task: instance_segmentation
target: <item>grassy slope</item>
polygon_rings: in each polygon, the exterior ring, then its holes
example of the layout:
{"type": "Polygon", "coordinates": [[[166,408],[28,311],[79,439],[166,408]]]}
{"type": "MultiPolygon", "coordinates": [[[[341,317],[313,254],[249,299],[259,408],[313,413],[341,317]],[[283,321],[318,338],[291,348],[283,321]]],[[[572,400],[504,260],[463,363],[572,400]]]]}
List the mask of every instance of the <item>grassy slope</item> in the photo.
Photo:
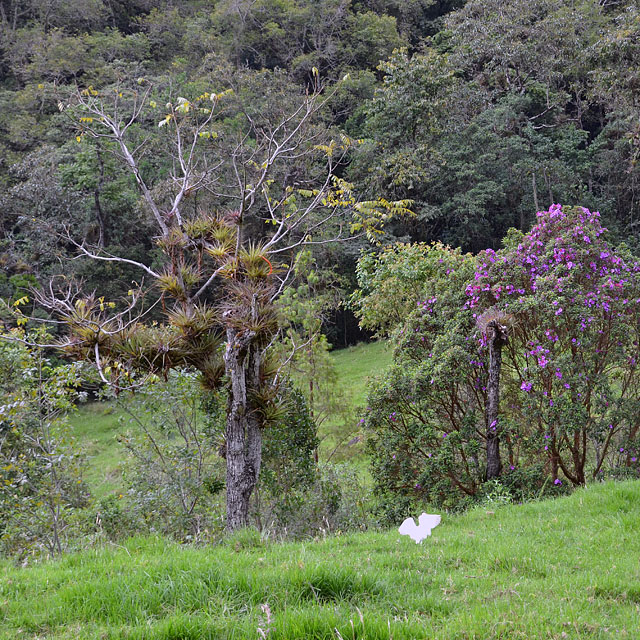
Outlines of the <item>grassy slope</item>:
{"type": "Polygon", "coordinates": [[[87,459],[85,478],[94,495],[101,497],[120,489],[122,479],[120,466],[122,458],[125,454],[124,449],[117,441],[118,434],[125,432],[129,426],[120,423],[119,419],[122,414],[115,405],[108,403],[92,403],[82,407],[70,417],[72,432],[77,439],[87,459]]]}
{"type": "Polygon", "coordinates": [[[239,536],[224,545],[207,549],[186,548],[155,539],[135,539],[124,546],[74,554],[57,561],[20,570],[0,562],[0,640],[120,639],[175,640],[233,638],[259,638],[257,627],[266,628],[261,605],[268,602],[273,615],[271,639],[390,639],[436,638],[440,640],[640,638],[640,481],[594,486],[566,498],[448,517],[421,546],[392,532],[345,535],[315,542],[261,545],[255,537],[239,536]]]}
{"type": "Polygon", "coordinates": [[[371,377],[378,375],[392,363],[392,350],[384,340],[372,343],[362,343],[355,346],[335,351],[331,355],[337,374],[337,387],[344,396],[344,400],[348,407],[346,421],[343,416],[333,416],[318,430],[321,439],[320,452],[320,461],[325,460],[334,453],[332,460],[337,461],[348,459],[365,472],[366,464],[362,456],[363,442],[352,445],[346,444],[361,432],[359,422],[361,411],[366,402],[367,385],[371,377]]]}
{"type": "MultiPolygon", "coordinates": [[[[121,462],[124,451],[116,439],[117,435],[130,428],[127,417],[122,425],[118,420],[122,413],[111,405],[95,403],[81,407],[71,418],[72,431],[80,443],[88,458],[88,470],[85,476],[94,496],[101,497],[121,489],[121,462]]],[[[391,352],[382,341],[336,351],[332,353],[338,376],[338,384],[352,408],[353,418],[353,425],[346,425],[349,433],[356,429],[358,416],[357,407],[363,404],[366,398],[366,386],[369,376],[376,374],[391,362],[391,352]]],[[[322,455],[332,450],[339,440],[331,431],[344,427],[330,422],[327,426],[330,435],[323,441],[322,455]]],[[[346,452],[351,455],[359,453],[359,448],[355,447],[346,452]]]]}
{"type": "Polygon", "coordinates": [[[372,343],[361,343],[356,346],[332,352],[331,355],[338,374],[338,384],[344,391],[351,404],[356,406],[364,404],[366,400],[366,393],[367,383],[370,377],[376,375],[390,365],[392,360],[392,353],[390,348],[384,340],[372,343]]]}

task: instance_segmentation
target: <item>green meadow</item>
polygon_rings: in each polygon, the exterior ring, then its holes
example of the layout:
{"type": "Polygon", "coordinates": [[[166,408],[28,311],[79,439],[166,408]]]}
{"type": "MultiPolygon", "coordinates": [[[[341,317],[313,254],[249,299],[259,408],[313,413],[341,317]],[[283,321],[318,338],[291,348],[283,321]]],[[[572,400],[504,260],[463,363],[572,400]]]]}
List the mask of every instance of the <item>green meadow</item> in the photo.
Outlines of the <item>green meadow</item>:
{"type": "Polygon", "coordinates": [[[336,369],[338,386],[342,390],[352,406],[362,406],[366,401],[367,384],[371,377],[376,376],[392,363],[392,353],[391,346],[385,341],[381,340],[373,343],[361,343],[355,346],[331,352],[331,356],[336,369]]]}
{"type": "Polygon", "coordinates": [[[185,547],[157,538],[138,538],[19,569],[8,562],[0,564],[0,639],[5,640],[204,640],[257,638],[282,639],[390,640],[432,638],[440,640],[640,638],[640,482],[623,482],[595,485],[564,498],[493,508],[479,508],[461,515],[445,516],[430,538],[419,545],[395,532],[349,534],[295,543],[266,542],[255,531],[244,531],[216,546],[201,548],[185,547]]]}
{"type": "MultiPolygon", "coordinates": [[[[295,543],[281,543],[261,538],[259,532],[249,529],[208,547],[183,546],[158,537],[137,537],[117,544],[107,543],[21,568],[8,561],[0,561],[0,640],[198,640],[259,638],[280,639],[391,640],[428,638],[442,640],[640,638],[640,482],[609,483],[593,485],[566,497],[517,505],[480,507],[460,515],[446,515],[430,537],[419,545],[393,531],[338,535],[295,543]]],[[[113,404],[96,403],[84,406],[72,417],[72,429],[88,458],[87,480],[97,498],[122,489],[122,475],[124,450],[116,437],[130,427],[123,411],[113,404]]],[[[357,421],[358,410],[366,403],[366,382],[391,362],[391,352],[382,342],[334,352],[338,383],[357,421]]],[[[364,466],[360,445],[353,448],[352,463],[364,466]]],[[[337,438],[338,427],[329,420],[325,439],[337,438]]]]}
{"type": "MultiPolygon", "coordinates": [[[[122,490],[122,472],[125,449],[117,440],[118,435],[135,428],[124,411],[114,403],[90,403],[79,408],[70,418],[71,430],[87,459],[85,478],[94,496],[101,497],[122,490]]],[[[363,344],[332,352],[331,357],[335,365],[337,377],[337,385],[344,397],[350,418],[346,425],[334,418],[328,420],[319,435],[322,439],[321,459],[326,459],[337,445],[343,446],[336,458],[351,458],[362,470],[366,466],[361,459],[362,443],[349,447],[342,441],[344,433],[348,434],[347,440],[359,434],[358,424],[359,410],[366,401],[366,387],[370,378],[378,374],[391,363],[392,351],[384,341],[363,344]]]]}

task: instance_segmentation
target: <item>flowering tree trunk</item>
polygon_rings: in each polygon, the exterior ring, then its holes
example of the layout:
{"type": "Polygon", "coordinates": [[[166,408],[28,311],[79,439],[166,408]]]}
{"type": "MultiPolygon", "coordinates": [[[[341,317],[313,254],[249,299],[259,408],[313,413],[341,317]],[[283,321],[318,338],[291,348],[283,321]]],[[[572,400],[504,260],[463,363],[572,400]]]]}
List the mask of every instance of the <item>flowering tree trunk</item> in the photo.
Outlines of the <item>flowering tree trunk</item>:
{"type": "Polygon", "coordinates": [[[496,319],[487,325],[487,340],[489,348],[489,364],[487,390],[487,408],[486,412],[487,426],[486,438],[487,442],[487,460],[486,479],[490,480],[499,477],[501,470],[501,463],[499,445],[499,393],[500,375],[502,360],[502,348],[507,340],[507,332],[506,327],[500,324],[496,319]]]}

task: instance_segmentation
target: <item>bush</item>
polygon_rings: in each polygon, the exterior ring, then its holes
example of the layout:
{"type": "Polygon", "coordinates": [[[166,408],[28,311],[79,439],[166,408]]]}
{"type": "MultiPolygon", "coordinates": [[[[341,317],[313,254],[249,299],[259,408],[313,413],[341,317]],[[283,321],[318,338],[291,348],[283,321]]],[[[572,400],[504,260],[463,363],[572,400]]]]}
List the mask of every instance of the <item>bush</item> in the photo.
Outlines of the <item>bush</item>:
{"type": "MultiPolygon", "coordinates": [[[[67,413],[73,409],[73,401],[79,381],[78,367],[71,365],[54,367],[40,348],[0,339],[0,553],[19,557],[44,554],[57,555],[63,552],[82,524],[78,511],[89,504],[89,493],[82,479],[82,459],[67,428],[67,413]]],[[[12,340],[24,340],[28,343],[45,342],[49,337],[42,331],[27,335],[15,329],[8,338],[12,340]]]]}
{"type": "Polygon", "coordinates": [[[281,390],[279,399],[284,415],[264,432],[262,465],[259,483],[255,493],[255,501],[254,516],[260,527],[264,525],[279,532],[290,527],[291,515],[300,508],[300,496],[313,484],[315,477],[314,452],[317,446],[316,427],[303,394],[286,384],[281,390]]]}
{"type": "Polygon", "coordinates": [[[335,465],[325,464],[314,470],[311,482],[297,487],[273,501],[262,516],[263,529],[265,533],[276,537],[301,538],[355,530],[365,530],[376,524],[372,514],[372,497],[371,492],[360,479],[356,470],[347,463],[335,465]]]}
{"type": "Polygon", "coordinates": [[[254,515],[264,534],[280,537],[310,537],[335,531],[358,530],[366,529],[371,523],[369,514],[369,493],[362,484],[356,471],[347,464],[339,465],[326,464],[318,466],[314,459],[314,453],[317,446],[316,427],[303,394],[285,383],[281,388],[279,400],[286,414],[263,434],[263,463],[260,482],[256,495],[254,515]]]}
{"type": "MultiPolygon", "coordinates": [[[[395,522],[407,516],[412,505],[429,504],[442,508],[457,509],[473,501],[483,480],[485,457],[482,425],[484,421],[486,397],[486,372],[477,353],[477,346],[468,337],[475,327],[472,313],[464,308],[466,283],[472,276],[475,263],[472,257],[439,245],[424,248],[429,277],[421,280],[422,294],[419,302],[394,332],[395,349],[393,366],[371,386],[364,419],[368,437],[367,451],[370,455],[380,518],[386,523],[395,522]]],[[[396,250],[402,252],[409,250],[402,246],[396,250]]],[[[367,282],[377,283],[377,278],[370,278],[367,282]]],[[[395,269],[390,277],[397,278],[395,269]]],[[[376,297],[373,290],[368,297],[376,297]]]]}
{"type": "MultiPolygon", "coordinates": [[[[609,247],[598,214],[583,208],[554,206],[538,215],[538,222],[527,235],[511,230],[501,251],[486,250],[473,259],[438,245],[420,251],[426,262],[417,275],[429,272],[429,279],[423,280],[421,300],[394,332],[395,364],[371,389],[365,418],[375,487],[385,519],[400,519],[410,506],[427,503],[454,510],[490,498],[521,501],[546,492],[558,493],[605,475],[634,476],[640,468],[640,429],[637,418],[640,408],[640,372],[637,365],[640,340],[640,262],[623,246],[609,247]],[[489,354],[487,328],[498,318],[508,339],[502,348],[499,418],[490,424],[487,418],[489,354]],[[500,439],[502,469],[498,489],[485,486],[487,441],[500,439]]],[[[368,260],[364,284],[370,289],[365,300],[394,295],[388,284],[400,276],[383,260],[368,260]]],[[[393,255],[408,253],[399,263],[416,271],[414,250],[400,245],[393,255]]],[[[361,311],[364,320],[388,325],[389,299],[379,320],[361,311]]]]}
{"type": "Polygon", "coordinates": [[[133,428],[119,439],[129,453],[129,462],[124,470],[128,487],[126,507],[112,501],[102,505],[102,526],[108,535],[115,536],[136,528],[162,533],[183,541],[199,542],[208,539],[222,528],[220,492],[224,486],[224,469],[218,456],[219,442],[218,420],[221,403],[216,397],[208,397],[205,406],[196,374],[188,371],[177,371],[169,377],[167,383],[156,382],[143,387],[130,402],[121,403],[133,428]]]}

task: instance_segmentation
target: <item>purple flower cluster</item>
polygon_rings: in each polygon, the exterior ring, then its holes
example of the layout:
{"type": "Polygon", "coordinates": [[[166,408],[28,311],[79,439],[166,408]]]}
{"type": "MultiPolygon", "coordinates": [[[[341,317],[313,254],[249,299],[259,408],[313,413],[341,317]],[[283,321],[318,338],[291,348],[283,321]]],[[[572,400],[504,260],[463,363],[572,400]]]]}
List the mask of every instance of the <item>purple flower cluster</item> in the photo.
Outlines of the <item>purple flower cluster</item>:
{"type": "Polygon", "coordinates": [[[437,301],[437,297],[433,297],[426,300],[421,303],[418,303],[418,305],[421,309],[427,313],[432,314],[434,313],[434,306],[437,301]]]}
{"type": "MultiPolygon", "coordinates": [[[[516,243],[500,251],[488,250],[479,254],[473,280],[466,286],[467,307],[478,321],[487,312],[513,318],[516,329],[510,337],[510,365],[519,373],[522,409],[543,418],[539,425],[555,425],[556,412],[575,405],[585,407],[587,414],[604,418],[619,411],[624,398],[602,398],[594,393],[604,371],[628,372],[631,376],[636,365],[638,347],[636,330],[640,313],[640,263],[609,247],[606,242],[606,229],[602,226],[599,213],[583,208],[554,205],[547,211],[538,212],[535,226],[516,243]]],[[[486,331],[478,331],[479,352],[484,355],[487,342],[486,331]]],[[[556,444],[555,456],[568,444],[559,440],[556,444]]],[[[550,454],[551,442],[546,438],[545,451],[550,454]]]]}
{"type": "Polygon", "coordinates": [[[627,265],[623,259],[612,252],[601,237],[607,230],[600,224],[600,215],[585,208],[564,208],[557,203],[547,211],[539,212],[537,223],[516,248],[501,255],[490,249],[480,254],[480,262],[473,281],[467,288],[468,308],[474,308],[481,304],[491,306],[499,302],[503,295],[521,302],[529,295],[538,291],[556,295],[556,299],[549,301],[555,306],[554,315],[559,316],[566,312],[565,298],[568,291],[584,290],[588,280],[588,291],[567,297],[567,303],[579,303],[582,296],[582,304],[590,309],[596,307],[610,314],[616,306],[629,304],[630,297],[619,296],[629,282],[628,274],[640,271],[638,263],[627,265]]]}

